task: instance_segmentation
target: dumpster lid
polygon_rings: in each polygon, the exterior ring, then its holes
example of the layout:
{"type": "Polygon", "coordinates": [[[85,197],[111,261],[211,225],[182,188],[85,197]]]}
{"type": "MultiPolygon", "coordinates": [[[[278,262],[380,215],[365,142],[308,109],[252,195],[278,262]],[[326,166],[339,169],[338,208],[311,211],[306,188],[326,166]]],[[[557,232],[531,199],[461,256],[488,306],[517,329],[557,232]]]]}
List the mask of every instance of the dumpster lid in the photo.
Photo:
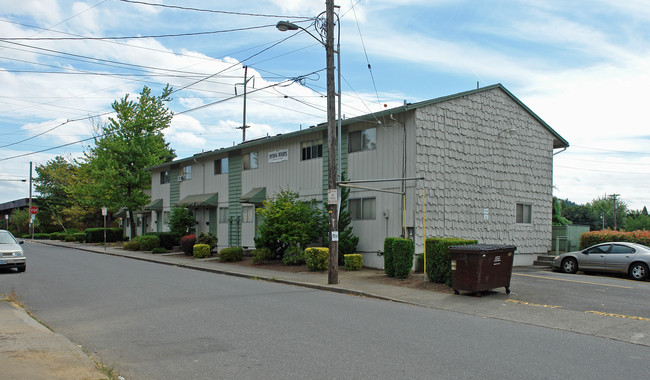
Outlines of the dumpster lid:
{"type": "Polygon", "coordinates": [[[472,244],[470,245],[461,245],[453,246],[449,247],[449,251],[452,252],[478,253],[481,252],[496,252],[494,251],[503,252],[513,252],[518,248],[513,245],[486,244],[472,244]]]}

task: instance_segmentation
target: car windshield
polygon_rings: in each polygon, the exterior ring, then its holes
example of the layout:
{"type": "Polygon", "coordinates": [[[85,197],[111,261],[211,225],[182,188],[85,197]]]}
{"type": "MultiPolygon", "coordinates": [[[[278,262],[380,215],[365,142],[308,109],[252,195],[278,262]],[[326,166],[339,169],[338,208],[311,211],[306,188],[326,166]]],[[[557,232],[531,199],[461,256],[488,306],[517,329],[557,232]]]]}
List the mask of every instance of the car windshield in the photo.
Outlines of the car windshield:
{"type": "Polygon", "coordinates": [[[0,244],[16,244],[16,242],[12,235],[5,231],[0,231],[0,244]]]}

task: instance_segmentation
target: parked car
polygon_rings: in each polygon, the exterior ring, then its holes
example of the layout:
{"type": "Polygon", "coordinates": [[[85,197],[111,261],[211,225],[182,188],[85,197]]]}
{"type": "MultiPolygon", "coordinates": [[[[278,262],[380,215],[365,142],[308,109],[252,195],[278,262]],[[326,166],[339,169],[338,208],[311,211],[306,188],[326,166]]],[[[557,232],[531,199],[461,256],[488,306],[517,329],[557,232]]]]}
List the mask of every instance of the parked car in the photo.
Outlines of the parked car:
{"type": "Polygon", "coordinates": [[[552,265],[554,269],[558,269],[565,273],[575,273],[580,270],[586,273],[593,272],[601,272],[624,273],[636,280],[645,280],[649,277],[650,257],[650,247],[641,244],[622,242],[611,242],[594,245],[581,251],[563,253],[554,258],[552,265]]]}
{"type": "Polygon", "coordinates": [[[20,272],[25,272],[26,268],[26,260],[23,249],[21,245],[25,242],[23,240],[17,241],[13,235],[8,230],[0,230],[0,268],[16,268],[20,272]]]}

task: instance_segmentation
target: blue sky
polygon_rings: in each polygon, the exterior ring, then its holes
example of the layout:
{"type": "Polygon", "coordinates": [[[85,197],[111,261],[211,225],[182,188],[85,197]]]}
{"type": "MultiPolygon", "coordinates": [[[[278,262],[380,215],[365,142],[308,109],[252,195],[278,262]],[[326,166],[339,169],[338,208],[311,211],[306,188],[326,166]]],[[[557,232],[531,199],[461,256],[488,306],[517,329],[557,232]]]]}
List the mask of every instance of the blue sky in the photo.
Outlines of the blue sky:
{"type": "MultiPolygon", "coordinates": [[[[78,157],[90,141],[77,143],[92,136],[93,125],[106,120],[112,102],[128,94],[136,95],[146,84],[157,94],[167,82],[176,88],[170,108],[177,114],[165,136],[180,157],[241,142],[242,98],[234,95],[242,93],[243,65],[248,65],[249,83],[247,109],[247,139],[305,128],[325,121],[325,55],[323,47],[306,33],[279,32],[274,26],[280,19],[310,25],[308,19],[324,11],[324,1],[273,0],[267,1],[146,1],[140,2],[118,1],[0,0],[0,203],[29,196],[28,184],[12,180],[28,178],[30,161],[39,166],[59,154],[70,159],[78,157]],[[82,37],[147,37],[122,39],[78,39],[82,37]],[[196,8],[184,11],[173,6],[196,8]]],[[[635,211],[648,203],[650,183],[649,129],[646,114],[650,82],[650,7],[646,1],[626,0],[560,1],[340,0],[343,95],[343,113],[347,118],[403,103],[427,100],[500,82],[572,144],[570,148],[554,157],[554,195],[581,203],[615,193],[635,211]]]]}

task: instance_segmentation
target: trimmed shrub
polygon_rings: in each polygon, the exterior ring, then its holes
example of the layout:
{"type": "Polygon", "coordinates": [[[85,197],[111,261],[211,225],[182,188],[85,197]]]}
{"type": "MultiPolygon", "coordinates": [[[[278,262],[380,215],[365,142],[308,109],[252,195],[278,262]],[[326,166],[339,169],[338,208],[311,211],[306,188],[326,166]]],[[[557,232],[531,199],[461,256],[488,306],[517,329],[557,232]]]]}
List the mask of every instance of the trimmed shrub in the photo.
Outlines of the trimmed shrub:
{"type": "Polygon", "coordinates": [[[470,240],[455,238],[427,238],[425,244],[426,244],[427,264],[427,276],[432,282],[441,283],[451,286],[451,261],[449,251],[449,247],[459,245],[477,244],[478,240],[470,240]]]}
{"type": "Polygon", "coordinates": [[[389,277],[395,277],[395,271],[393,261],[393,245],[395,240],[400,238],[391,237],[387,237],[389,238],[385,238],[384,245],[384,250],[383,254],[384,260],[384,270],[385,274],[389,277]]]}
{"type": "Polygon", "coordinates": [[[407,278],[409,275],[413,266],[414,245],[412,240],[409,239],[399,238],[394,240],[393,245],[393,265],[395,278],[407,278]]]}
{"type": "MultiPolygon", "coordinates": [[[[97,243],[104,242],[104,228],[89,228],[84,231],[85,235],[85,241],[89,243],[97,243]]],[[[120,228],[106,228],[106,242],[112,242],[123,241],[124,237],[123,230],[120,228]]]]}
{"type": "Polygon", "coordinates": [[[299,246],[292,246],[294,245],[288,247],[285,251],[283,255],[282,261],[284,265],[290,266],[294,266],[301,265],[305,264],[305,258],[304,251],[301,250],[299,246]]]}
{"type": "Polygon", "coordinates": [[[195,244],[193,248],[193,254],[194,258],[200,259],[209,257],[211,254],[211,248],[209,244],[195,244]]]}
{"type": "Polygon", "coordinates": [[[229,247],[222,249],[219,253],[219,260],[222,262],[232,262],[241,261],[243,257],[243,247],[229,247]]]}
{"type": "Polygon", "coordinates": [[[216,248],[217,248],[218,243],[218,239],[216,235],[212,233],[208,232],[208,233],[201,232],[198,237],[197,242],[200,244],[205,244],[209,245],[211,251],[216,248]]]}
{"type": "Polygon", "coordinates": [[[361,254],[345,254],[344,257],[344,266],[346,271],[356,271],[361,270],[363,262],[363,255],[361,254]]]}
{"type": "Polygon", "coordinates": [[[73,238],[73,241],[80,242],[82,243],[85,242],[85,237],[86,237],[85,233],[81,232],[79,233],[74,233],[72,234],[73,238]]]}
{"type": "Polygon", "coordinates": [[[136,251],[140,250],[140,242],[136,239],[137,240],[132,240],[128,242],[124,243],[123,248],[125,250],[132,251],[136,251]]]}
{"type": "Polygon", "coordinates": [[[323,247],[313,247],[307,248],[304,252],[304,256],[307,267],[310,271],[323,271],[328,269],[329,261],[329,248],[323,247]]]}
{"type": "Polygon", "coordinates": [[[650,231],[641,231],[643,230],[627,232],[608,230],[606,230],[587,232],[580,235],[579,249],[584,249],[596,244],[611,242],[628,242],[642,244],[650,247],[650,231]]]}
{"type": "Polygon", "coordinates": [[[167,250],[172,250],[175,245],[179,245],[179,243],[170,232],[150,232],[152,233],[148,233],[145,235],[150,235],[157,236],[159,239],[159,245],[167,250]]]}
{"type": "Polygon", "coordinates": [[[193,253],[193,248],[196,243],[197,238],[195,234],[191,234],[182,237],[180,243],[181,248],[184,253],[189,256],[194,254],[193,253]]]}
{"type": "Polygon", "coordinates": [[[53,232],[55,233],[51,233],[49,239],[52,240],[64,240],[66,234],[62,232],[53,232]]]}
{"type": "Polygon", "coordinates": [[[50,238],[50,234],[44,233],[34,233],[34,239],[37,240],[43,240],[48,239],[50,238]]]}
{"type": "Polygon", "coordinates": [[[166,248],[162,247],[157,247],[151,250],[153,254],[158,254],[167,253],[169,252],[166,248]]]}
{"type": "Polygon", "coordinates": [[[152,235],[142,235],[144,236],[140,236],[136,239],[140,242],[140,250],[145,251],[150,251],[160,246],[160,240],[158,236],[152,235]]]}
{"type": "Polygon", "coordinates": [[[72,242],[76,241],[74,235],[75,234],[66,234],[64,238],[65,242],[72,242]]]}
{"type": "Polygon", "coordinates": [[[269,248],[263,247],[265,248],[262,248],[256,249],[252,251],[252,260],[253,264],[264,264],[276,258],[275,254],[273,254],[269,248]]]}

